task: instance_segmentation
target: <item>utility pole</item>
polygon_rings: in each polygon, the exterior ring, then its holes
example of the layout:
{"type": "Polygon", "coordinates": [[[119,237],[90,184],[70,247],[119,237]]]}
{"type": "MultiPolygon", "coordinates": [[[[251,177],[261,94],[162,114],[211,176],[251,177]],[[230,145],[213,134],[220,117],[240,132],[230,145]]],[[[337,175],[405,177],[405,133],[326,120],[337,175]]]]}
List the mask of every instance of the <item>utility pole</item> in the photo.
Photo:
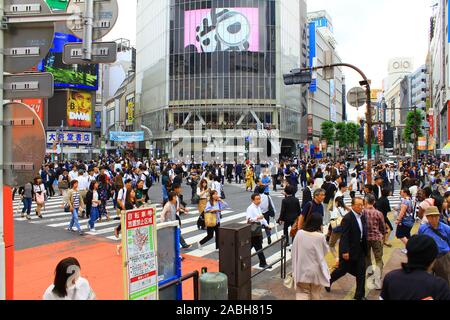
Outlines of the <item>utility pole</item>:
{"type": "MultiPolygon", "coordinates": [[[[367,104],[366,120],[368,127],[368,151],[367,174],[367,179],[369,184],[372,184],[372,142],[373,136],[372,125],[373,127],[372,115],[373,113],[371,101],[371,89],[370,82],[367,77],[362,70],[355,66],[347,63],[335,63],[326,65],[322,66],[316,66],[304,69],[296,69],[291,71],[291,74],[285,76],[285,85],[302,84],[306,84],[307,80],[304,72],[310,72],[312,73],[318,70],[325,69],[328,73],[332,69],[336,67],[347,67],[352,69],[359,73],[363,79],[360,83],[361,86],[365,87],[366,91],[366,106],[367,104]]],[[[308,81],[311,82],[311,77],[308,81]]]]}

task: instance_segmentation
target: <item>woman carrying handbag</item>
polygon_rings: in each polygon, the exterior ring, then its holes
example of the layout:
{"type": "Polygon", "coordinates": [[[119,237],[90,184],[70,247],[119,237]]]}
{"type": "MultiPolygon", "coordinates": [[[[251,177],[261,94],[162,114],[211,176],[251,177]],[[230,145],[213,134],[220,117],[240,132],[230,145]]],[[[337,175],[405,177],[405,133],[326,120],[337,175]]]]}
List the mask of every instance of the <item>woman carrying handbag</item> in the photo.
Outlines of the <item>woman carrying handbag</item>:
{"type": "Polygon", "coordinates": [[[210,191],[210,199],[205,209],[205,224],[207,228],[207,236],[202,240],[198,242],[198,249],[202,251],[202,246],[212,239],[213,239],[215,233],[216,241],[216,250],[220,249],[219,248],[219,234],[220,222],[222,211],[226,209],[228,206],[220,197],[219,193],[216,191],[210,191]]]}
{"type": "Polygon", "coordinates": [[[34,201],[35,201],[37,206],[35,211],[37,216],[41,219],[43,218],[41,211],[45,206],[46,194],[46,190],[45,186],[42,182],[42,178],[39,176],[34,179],[33,190],[34,197],[33,195],[34,201]]]}

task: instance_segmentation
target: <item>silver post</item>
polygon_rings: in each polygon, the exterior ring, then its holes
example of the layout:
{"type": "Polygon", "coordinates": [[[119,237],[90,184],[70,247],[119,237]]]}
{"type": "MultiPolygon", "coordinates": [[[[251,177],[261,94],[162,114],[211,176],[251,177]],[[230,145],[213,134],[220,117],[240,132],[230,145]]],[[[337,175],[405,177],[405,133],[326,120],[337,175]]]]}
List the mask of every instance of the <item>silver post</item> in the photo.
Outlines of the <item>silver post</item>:
{"type": "Polygon", "coordinates": [[[86,0],[85,3],[84,22],[83,35],[83,54],[82,59],[86,61],[92,61],[92,46],[93,32],[94,10],[94,0],[86,0]]]}
{"type": "MultiPolygon", "coordinates": [[[[4,227],[3,223],[4,219],[3,196],[3,171],[0,166],[0,300],[6,300],[6,265],[5,246],[6,248],[4,233],[4,227]]],[[[4,31],[0,27],[0,46],[3,50],[0,50],[0,101],[1,104],[0,109],[0,165],[3,165],[3,121],[3,80],[4,60],[3,56],[4,38],[4,31]]],[[[3,19],[4,11],[4,1],[0,0],[0,21],[4,20],[3,19]]]]}

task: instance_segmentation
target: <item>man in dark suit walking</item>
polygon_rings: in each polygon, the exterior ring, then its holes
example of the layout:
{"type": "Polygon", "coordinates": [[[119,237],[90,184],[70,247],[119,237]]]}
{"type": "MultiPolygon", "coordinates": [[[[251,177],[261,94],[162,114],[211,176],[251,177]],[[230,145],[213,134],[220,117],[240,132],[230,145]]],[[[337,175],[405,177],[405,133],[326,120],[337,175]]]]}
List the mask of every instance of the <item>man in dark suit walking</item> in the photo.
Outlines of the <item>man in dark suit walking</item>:
{"type": "Polygon", "coordinates": [[[300,214],[301,210],[300,201],[294,196],[295,188],[289,184],[285,189],[286,198],[282,200],[280,215],[278,221],[279,225],[284,223],[284,235],[286,238],[286,245],[289,245],[289,228],[293,225],[300,214]]]}
{"type": "Polygon", "coordinates": [[[330,292],[332,284],[348,273],[356,277],[356,284],[357,286],[354,298],[356,300],[366,300],[365,295],[365,289],[366,267],[365,258],[367,254],[367,223],[362,215],[364,207],[364,202],[362,198],[357,197],[352,200],[352,211],[346,215],[342,221],[341,225],[343,229],[339,247],[339,253],[340,259],[339,266],[331,275],[330,287],[325,289],[330,292]]]}

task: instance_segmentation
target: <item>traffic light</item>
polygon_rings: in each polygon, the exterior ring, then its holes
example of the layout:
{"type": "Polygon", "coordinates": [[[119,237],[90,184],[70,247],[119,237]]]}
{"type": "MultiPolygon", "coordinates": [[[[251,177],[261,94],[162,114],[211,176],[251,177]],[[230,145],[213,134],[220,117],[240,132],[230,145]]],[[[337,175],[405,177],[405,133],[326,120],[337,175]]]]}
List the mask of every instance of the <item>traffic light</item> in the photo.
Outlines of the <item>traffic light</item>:
{"type": "Polygon", "coordinates": [[[283,75],[285,85],[290,86],[290,85],[305,84],[310,84],[312,81],[312,73],[309,71],[296,70],[292,70],[291,73],[283,75]]]}
{"type": "Polygon", "coordinates": [[[363,148],[365,144],[365,130],[364,128],[360,128],[359,131],[359,147],[363,148]]]}
{"type": "Polygon", "coordinates": [[[394,147],[394,130],[390,129],[388,129],[384,131],[384,148],[389,149],[393,149],[394,147]]]}

